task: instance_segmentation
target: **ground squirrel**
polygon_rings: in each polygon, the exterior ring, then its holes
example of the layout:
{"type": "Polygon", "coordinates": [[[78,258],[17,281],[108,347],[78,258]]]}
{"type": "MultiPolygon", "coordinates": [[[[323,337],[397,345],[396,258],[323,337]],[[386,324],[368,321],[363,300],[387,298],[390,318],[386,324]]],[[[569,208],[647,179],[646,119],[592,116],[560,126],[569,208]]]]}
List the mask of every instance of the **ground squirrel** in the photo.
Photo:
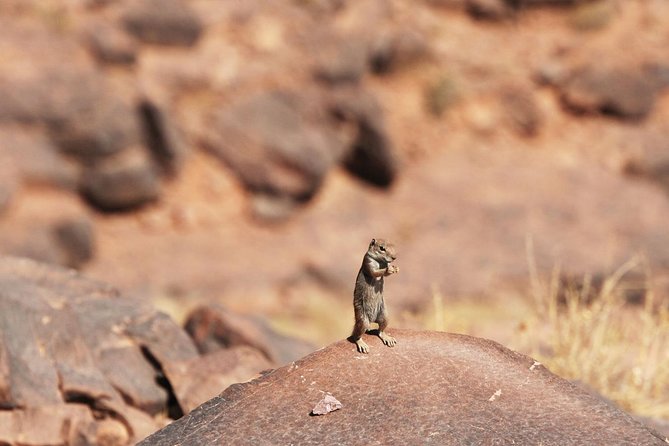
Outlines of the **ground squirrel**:
{"type": "Polygon", "coordinates": [[[355,343],[359,352],[368,354],[369,346],[360,338],[370,327],[370,323],[377,322],[379,327],[378,335],[386,346],[396,346],[396,339],[384,332],[388,322],[383,295],[384,277],[399,272],[399,267],[390,264],[396,259],[396,250],[394,245],[382,239],[372,239],[364,258],[356,279],[353,302],[355,317],[355,324],[349,340],[355,343]]]}

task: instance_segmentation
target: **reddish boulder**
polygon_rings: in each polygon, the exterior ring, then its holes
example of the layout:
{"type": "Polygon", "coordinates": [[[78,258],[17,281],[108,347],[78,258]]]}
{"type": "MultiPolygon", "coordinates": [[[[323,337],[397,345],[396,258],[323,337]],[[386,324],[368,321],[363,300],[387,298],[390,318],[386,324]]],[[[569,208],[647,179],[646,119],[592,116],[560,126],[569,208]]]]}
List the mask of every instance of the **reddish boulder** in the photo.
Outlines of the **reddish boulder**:
{"type": "Polygon", "coordinates": [[[118,211],[132,209],[155,200],[160,196],[161,184],[158,170],[147,155],[141,148],[137,147],[125,151],[117,156],[109,157],[96,163],[85,170],[82,177],[81,190],[84,196],[93,204],[100,209],[108,211],[118,211]]]}
{"type": "Polygon", "coordinates": [[[125,445],[143,438],[157,428],[161,421],[178,418],[232,384],[249,380],[273,364],[260,352],[244,345],[200,356],[189,336],[165,315],[156,311],[145,302],[124,297],[107,285],[84,278],[73,272],[23,259],[0,256],[0,410],[0,444],[28,446],[50,444],[106,444],[125,445]]]}
{"type": "Polygon", "coordinates": [[[8,208],[0,224],[0,254],[19,256],[70,267],[80,267],[91,259],[95,250],[95,240],[92,221],[84,205],[72,194],[59,191],[42,191],[38,194],[23,195],[21,199],[8,208]]]}
{"type": "Polygon", "coordinates": [[[348,147],[349,139],[335,128],[337,122],[329,113],[325,102],[316,94],[281,91],[273,91],[255,95],[226,107],[215,110],[210,117],[210,129],[205,138],[205,144],[210,151],[230,166],[247,188],[253,192],[278,197],[287,197],[296,201],[303,201],[312,197],[320,185],[329,168],[342,157],[348,147]]]}
{"type": "Polygon", "coordinates": [[[356,131],[352,146],[343,160],[343,165],[353,174],[373,185],[380,187],[387,187],[391,185],[397,176],[399,168],[394,147],[387,132],[381,106],[374,96],[365,90],[357,89],[343,89],[335,93],[331,108],[333,113],[342,121],[353,127],[356,131]]]}
{"type": "Polygon", "coordinates": [[[161,384],[162,368],[169,363],[197,358],[197,351],[188,337],[179,327],[142,302],[121,297],[113,288],[81,277],[72,272],[22,259],[0,257],[0,405],[3,409],[0,419],[0,442],[25,445],[72,444],[72,438],[116,437],[114,444],[127,444],[129,440],[142,438],[158,426],[150,415],[167,411],[169,402],[169,385],[161,384]]]}
{"type": "Polygon", "coordinates": [[[189,414],[147,438],[139,445],[200,445],[224,442],[235,444],[424,444],[430,442],[447,445],[478,444],[500,444],[587,445],[591,444],[658,445],[666,444],[661,437],[623,412],[550,372],[527,356],[511,351],[492,341],[446,333],[394,330],[399,344],[393,348],[386,348],[377,337],[370,337],[372,354],[360,355],[349,341],[341,341],[247,384],[233,386],[189,414]],[[343,403],[341,409],[320,417],[310,417],[310,410],[328,393],[343,403]]]}
{"type": "Polygon", "coordinates": [[[192,338],[201,353],[209,353],[224,349],[241,346],[249,346],[259,351],[272,363],[282,365],[302,357],[315,350],[315,346],[303,341],[284,336],[276,332],[261,318],[236,314],[219,305],[210,305],[195,309],[188,317],[185,324],[185,328],[192,338]]]}
{"type": "Polygon", "coordinates": [[[598,112],[626,119],[638,119],[646,117],[652,109],[656,100],[657,86],[643,72],[626,71],[619,69],[604,69],[592,67],[586,67],[574,71],[560,88],[561,99],[567,108],[574,111],[584,113],[591,113],[598,112]]]}

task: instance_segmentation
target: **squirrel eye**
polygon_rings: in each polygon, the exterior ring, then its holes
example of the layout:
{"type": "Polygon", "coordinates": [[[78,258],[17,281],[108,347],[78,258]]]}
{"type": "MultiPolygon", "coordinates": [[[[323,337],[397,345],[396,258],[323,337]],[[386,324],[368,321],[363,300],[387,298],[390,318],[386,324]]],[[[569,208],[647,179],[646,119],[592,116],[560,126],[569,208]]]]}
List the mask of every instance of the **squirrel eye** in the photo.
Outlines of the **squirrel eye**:
{"type": "Polygon", "coordinates": [[[384,246],[380,246],[379,248],[380,250],[385,252],[385,247],[384,246]]]}

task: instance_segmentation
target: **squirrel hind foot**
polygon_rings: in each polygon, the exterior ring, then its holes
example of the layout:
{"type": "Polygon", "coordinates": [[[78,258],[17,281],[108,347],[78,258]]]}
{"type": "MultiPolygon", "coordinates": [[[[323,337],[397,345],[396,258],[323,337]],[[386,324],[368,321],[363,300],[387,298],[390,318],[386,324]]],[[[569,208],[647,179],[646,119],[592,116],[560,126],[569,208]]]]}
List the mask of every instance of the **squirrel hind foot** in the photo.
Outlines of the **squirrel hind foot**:
{"type": "Polygon", "coordinates": [[[357,347],[358,352],[365,354],[369,353],[369,347],[362,339],[358,339],[355,343],[357,347]]]}
{"type": "Polygon", "coordinates": [[[380,332],[379,335],[384,344],[390,347],[394,347],[397,343],[396,339],[393,337],[383,332],[380,332]]]}

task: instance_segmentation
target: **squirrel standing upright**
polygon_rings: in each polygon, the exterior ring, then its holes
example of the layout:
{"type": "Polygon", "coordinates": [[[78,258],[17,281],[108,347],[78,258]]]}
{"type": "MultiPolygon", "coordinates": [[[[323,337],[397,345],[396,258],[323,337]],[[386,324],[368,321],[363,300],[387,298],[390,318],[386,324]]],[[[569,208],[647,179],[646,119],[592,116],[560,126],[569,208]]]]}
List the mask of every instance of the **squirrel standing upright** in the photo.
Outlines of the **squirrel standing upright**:
{"type": "Polygon", "coordinates": [[[387,315],[383,295],[384,277],[399,272],[399,267],[390,264],[396,259],[396,250],[393,244],[382,239],[372,239],[364,258],[356,279],[353,299],[355,318],[355,324],[349,340],[355,343],[360,353],[369,353],[369,347],[361,338],[373,322],[378,323],[379,329],[378,335],[385,345],[392,347],[397,343],[396,339],[384,332],[388,324],[387,315]]]}

